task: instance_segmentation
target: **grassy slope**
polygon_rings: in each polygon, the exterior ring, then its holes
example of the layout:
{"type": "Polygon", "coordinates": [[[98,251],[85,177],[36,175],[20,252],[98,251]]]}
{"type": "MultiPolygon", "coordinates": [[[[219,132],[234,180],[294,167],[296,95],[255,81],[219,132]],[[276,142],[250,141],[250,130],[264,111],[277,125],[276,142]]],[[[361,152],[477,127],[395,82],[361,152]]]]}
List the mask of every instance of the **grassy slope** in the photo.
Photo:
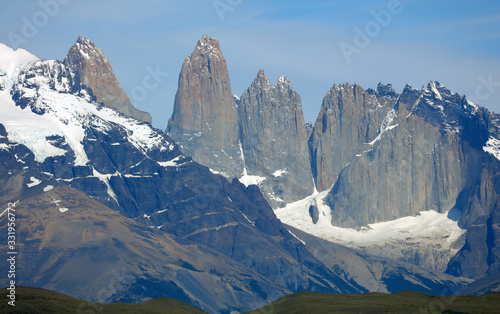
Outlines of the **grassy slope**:
{"type": "MultiPolygon", "coordinates": [[[[441,297],[408,291],[394,294],[371,293],[355,295],[343,294],[330,294],[303,292],[286,296],[267,306],[251,313],[259,314],[298,313],[342,313],[347,312],[372,313],[500,313],[500,292],[488,294],[480,297],[476,296],[441,297]]],[[[42,289],[25,287],[16,287],[16,307],[7,306],[7,289],[1,289],[0,308],[0,313],[118,313],[122,314],[131,313],[191,313],[195,314],[204,312],[183,302],[168,298],[159,298],[139,304],[118,303],[108,304],[102,304],[84,301],[58,293],[42,289]]]]}
{"type": "Polygon", "coordinates": [[[118,313],[122,314],[131,313],[193,313],[206,313],[183,302],[168,298],[159,298],[139,304],[131,303],[132,304],[124,303],[102,304],[84,301],[58,293],[42,289],[26,287],[16,287],[16,307],[8,306],[7,289],[0,289],[0,313],[100,313],[118,313]]]}
{"type": "Polygon", "coordinates": [[[475,296],[442,297],[407,291],[399,293],[393,294],[372,293],[356,295],[336,294],[328,294],[304,292],[298,293],[284,297],[269,305],[259,310],[252,312],[256,314],[265,313],[288,313],[340,313],[347,312],[370,313],[486,313],[500,313],[500,293],[494,293],[479,297],[475,296]]]}

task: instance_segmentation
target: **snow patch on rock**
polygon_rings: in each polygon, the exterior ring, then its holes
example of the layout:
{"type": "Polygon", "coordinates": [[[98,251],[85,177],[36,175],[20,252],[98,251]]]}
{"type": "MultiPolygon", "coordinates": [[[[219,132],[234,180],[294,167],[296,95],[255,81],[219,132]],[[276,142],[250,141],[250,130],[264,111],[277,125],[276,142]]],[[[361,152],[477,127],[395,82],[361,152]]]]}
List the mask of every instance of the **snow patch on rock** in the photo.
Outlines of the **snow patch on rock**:
{"type": "Polygon", "coordinates": [[[331,208],[323,202],[329,192],[328,190],[320,193],[316,193],[304,199],[288,205],[275,211],[276,215],[283,223],[325,240],[359,250],[371,254],[380,256],[380,252],[384,252],[384,257],[388,257],[403,260],[408,252],[427,255],[431,250],[435,255],[435,268],[439,269],[457,253],[458,249],[454,244],[462,237],[466,231],[458,226],[458,219],[462,213],[454,210],[444,213],[439,213],[435,211],[422,211],[416,216],[403,217],[395,220],[370,224],[359,229],[344,228],[333,226],[331,222],[331,208]],[[316,205],[319,212],[317,224],[313,223],[309,210],[312,205],[316,205]]]}
{"type": "Polygon", "coordinates": [[[289,173],[285,170],[287,169],[282,169],[280,170],[276,170],[272,175],[275,177],[280,177],[284,174],[289,173]]]}
{"type": "Polygon", "coordinates": [[[59,208],[59,211],[62,213],[64,213],[68,211],[70,209],[66,208],[59,208]]]}
{"type": "Polygon", "coordinates": [[[28,188],[30,188],[38,185],[42,182],[40,180],[35,177],[30,177],[30,181],[32,182],[26,184],[28,188]]]}
{"type": "Polygon", "coordinates": [[[44,187],[43,191],[46,192],[50,191],[55,187],[51,185],[46,185],[48,186],[44,187]]]}
{"type": "Polygon", "coordinates": [[[493,137],[490,137],[487,142],[485,146],[483,148],[484,151],[491,154],[496,158],[499,160],[500,160],[500,140],[497,139],[493,137]]]}

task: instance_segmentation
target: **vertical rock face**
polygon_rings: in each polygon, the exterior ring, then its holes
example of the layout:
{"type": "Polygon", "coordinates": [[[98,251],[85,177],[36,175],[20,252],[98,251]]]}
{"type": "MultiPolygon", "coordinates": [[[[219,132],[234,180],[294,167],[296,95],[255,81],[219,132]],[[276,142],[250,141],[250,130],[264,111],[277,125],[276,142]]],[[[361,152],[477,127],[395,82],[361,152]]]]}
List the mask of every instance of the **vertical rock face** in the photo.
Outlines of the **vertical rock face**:
{"type": "Polygon", "coordinates": [[[222,172],[229,176],[235,177],[241,174],[243,162],[239,146],[237,111],[232,92],[226,62],[221,52],[218,40],[205,35],[198,43],[191,55],[185,59],[179,78],[179,87],[175,98],[174,111],[169,121],[167,131],[169,135],[181,145],[182,150],[196,161],[216,171],[222,172]]]}
{"type": "Polygon", "coordinates": [[[460,226],[467,229],[466,243],[448,265],[447,272],[453,275],[474,278],[479,278],[483,277],[493,279],[488,274],[498,272],[500,268],[500,175],[499,146],[497,140],[500,136],[500,115],[489,112],[485,109],[479,107],[475,119],[468,123],[466,138],[479,145],[485,139],[481,136],[486,130],[490,137],[482,149],[487,152],[481,162],[482,167],[478,172],[478,179],[475,185],[463,191],[456,203],[463,208],[464,212],[459,222],[460,226]]]}
{"type": "Polygon", "coordinates": [[[482,160],[483,152],[475,148],[476,144],[463,137],[467,134],[464,121],[469,120],[476,109],[465,99],[451,92],[436,82],[430,82],[426,90],[416,91],[407,86],[396,105],[388,112],[380,125],[377,136],[371,142],[364,144],[350,164],[341,171],[327,199],[332,211],[332,224],[347,227],[357,227],[371,223],[392,220],[405,216],[416,215],[419,211],[430,210],[445,212],[454,207],[460,194],[463,190],[477,182],[482,160]]]}
{"type": "Polygon", "coordinates": [[[67,66],[72,70],[76,82],[75,89],[85,88],[89,90],[97,102],[102,103],[106,106],[113,108],[124,114],[145,122],[151,123],[151,116],[147,113],[139,110],[135,108],[117,80],[114,74],[108,59],[102,51],[93,42],[86,38],[79,37],[76,43],[72,46],[63,62],[67,66]]]}
{"type": "Polygon", "coordinates": [[[351,161],[364,145],[375,138],[383,119],[393,107],[398,96],[390,85],[386,86],[379,84],[377,91],[370,90],[365,91],[358,85],[343,84],[338,86],[334,85],[324,98],[320,111],[309,140],[313,174],[315,178],[318,190],[322,191],[330,188],[343,168],[351,161]]]}
{"type": "Polygon", "coordinates": [[[176,96],[173,115],[169,121],[167,133],[178,142],[185,153],[192,156],[194,160],[230,178],[236,177],[246,184],[259,184],[267,200],[275,207],[285,203],[301,199],[313,193],[314,189],[307,143],[307,133],[303,116],[300,97],[291,84],[283,75],[273,86],[261,70],[252,84],[236,102],[232,93],[226,63],[216,39],[204,36],[199,42],[192,54],[185,61],[179,77],[179,88],[176,96]]]}
{"type": "Polygon", "coordinates": [[[248,175],[254,175],[267,178],[261,183],[264,192],[274,207],[281,205],[285,202],[296,201],[312,194],[314,189],[307,143],[307,134],[302,109],[300,96],[294,90],[289,80],[282,75],[273,87],[261,69],[251,85],[242,95],[238,106],[243,152],[245,160],[245,168],[248,175]]]}

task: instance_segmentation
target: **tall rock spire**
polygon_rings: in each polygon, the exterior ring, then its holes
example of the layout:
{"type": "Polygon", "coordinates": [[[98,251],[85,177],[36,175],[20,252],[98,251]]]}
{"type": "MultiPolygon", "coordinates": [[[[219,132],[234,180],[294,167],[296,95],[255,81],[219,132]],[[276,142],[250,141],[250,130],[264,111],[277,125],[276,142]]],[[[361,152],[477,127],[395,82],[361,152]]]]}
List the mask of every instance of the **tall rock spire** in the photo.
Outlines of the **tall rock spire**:
{"type": "Polygon", "coordinates": [[[63,63],[71,69],[75,73],[77,82],[82,84],[76,88],[86,88],[91,91],[96,101],[114,109],[124,114],[145,122],[151,123],[151,116],[147,113],[139,110],[135,108],[117,80],[108,59],[101,49],[99,49],[90,39],[79,37],[75,44],[71,47],[63,63]]]}
{"type": "Polygon", "coordinates": [[[173,115],[169,121],[167,133],[180,144],[182,150],[196,161],[231,178],[236,177],[245,185],[258,184],[269,203],[275,208],[282,206],[286,203],[296,201],[312,194],[314,190],[314,183],[312,178],[307,137],[300,97],[288,79],[282,75],[273,86],[261,69],[251,85],[236,102],[232,92],[226,63],[216,39],[203,36],[190,56],[185,59],[179,78],[179,87],[176,95],[173,115]]]}
{"type": "Polygon", "coordinates": [[[226,62],[221,52],[219,42],[215,39],[205,35],[198,42],[192,54],[185,59],[179,77],[179,85],[175,100],[173,114],[168,123],[167,133],[181,145],[182,150],[196,161],[216,171],[223,172],[228,176],[235,177],[241,175],[241,171],[243,162],[240,151],[238,131],[237,111],[232,92],[226,62]]]}
{"type": "Polygon", "coordinates": [[[261,69],[249,88],[243,93],[238,107],[243,151],[245,158],[245,164],[248,174],[267,178],[261,183],[263,192],[273,207],[280,207],[286,203],[296,201],[312,194],[314,190],[307,140],[307,134],[302,109],[300,96],[293,88],[289,80],[282,75],[273,87],[261,69]]]}

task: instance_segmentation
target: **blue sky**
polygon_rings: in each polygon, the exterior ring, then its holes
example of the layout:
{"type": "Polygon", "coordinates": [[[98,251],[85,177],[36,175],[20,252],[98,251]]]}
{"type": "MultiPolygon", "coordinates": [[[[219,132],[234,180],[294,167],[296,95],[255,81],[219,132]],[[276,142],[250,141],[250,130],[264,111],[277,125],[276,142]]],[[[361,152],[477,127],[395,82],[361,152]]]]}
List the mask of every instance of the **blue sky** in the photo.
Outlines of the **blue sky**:
{"type": "Polygon", "coordinates": [[[115,1],[43,0],[39,1],[3,1],[0,16],[0,42],[14,47],[20,46],[45,59],[63,59],[79,35],[93,40],[108,56],[118,79],[138,109],[152,113],[154,126],[164,129],[172,111],[178,76],[183,61],[193,50],[197,41],[204,34],[217,38],[228,64],[233,93],[239,96],[249,86],[259,70],[263,69],[273,83],[283,73],[301,96],[306,121],[313,122],[318,114],[323,97],[334,83],[357,83],[366,89],[376,87],[378,82],[392,83],[397,92],[401,92],[406,83],[418,88],[434,80],[496,112],[500,112],[500,1],[442,0],[324,1],[176,0],[115,1]],[[170,75],[162,77],[157,87],[138,97],[133,97],[133,91],[140,87],[149,69],[158,69],[170,75]],[[35,32],[26,32],[26,23],[35,23],[35,32]]]}

